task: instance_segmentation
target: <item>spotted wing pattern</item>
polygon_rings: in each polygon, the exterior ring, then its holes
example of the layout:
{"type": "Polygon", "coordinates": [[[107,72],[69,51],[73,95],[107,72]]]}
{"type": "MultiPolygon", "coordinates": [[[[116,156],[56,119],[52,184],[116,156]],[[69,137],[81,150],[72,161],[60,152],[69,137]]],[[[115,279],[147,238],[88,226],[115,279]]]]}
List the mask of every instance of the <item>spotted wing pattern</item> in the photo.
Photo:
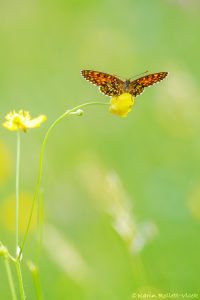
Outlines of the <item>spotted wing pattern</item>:
{"type": "Polygon", "coordinates": [[[123,93],[124,82],[118,78],[112,75],[111,75],[101,72],[89,70],[82,70],[81,73],[84,78],[90,82],[100,87],[100,91],[106,95],[110,96],[114,96],[119,95],[123,93]]]}
{"type": "Polygon", "coordinates": [[[111,83],[107,82],[107,83],[102,85],[101,87],[100,85],[100,91],[103,93],[108,96],[116,96],[121,95],[124,91],[123,89],[124,85],[123,81],[119,83],[113,83],[115,84],[111,83]]]}
{"type": "Polygon", "coordinates": [[[129,88],[129,93],[136,97],[137,96],[143,92],[144,88],[152,85],[164,79],[168,74],[168,72],[160,72],[158,73],[150,74],[146,76],[144,76],[133,81],[131,81],[129,88]]]}

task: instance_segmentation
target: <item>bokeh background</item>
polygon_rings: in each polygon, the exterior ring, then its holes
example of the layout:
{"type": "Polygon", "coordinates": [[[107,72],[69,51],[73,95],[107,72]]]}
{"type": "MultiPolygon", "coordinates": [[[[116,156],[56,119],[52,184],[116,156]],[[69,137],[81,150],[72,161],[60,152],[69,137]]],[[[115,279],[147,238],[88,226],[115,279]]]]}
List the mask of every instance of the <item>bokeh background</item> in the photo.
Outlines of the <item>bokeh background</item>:
{"type": "MultiPolygon", "coordinates": [[[[120,300],[132,299],[132,293],[195,293],[199,292],[200,252],[200,109],[199,64],[200,42],[199,38],[200,18],[200,4],[198,0],[155,0],[151,1],[143,0],[104,0],[100,1],[90,0],[42,0],[0,0],[0,97],[2,122],[7,111],[23,109],[29,110],[32,115],[47,114],[48,120],[42,127],[21,135],[22,145],[20,177],[20,241],[23,237],[37,176],[39,152],[44,135],[51,122],[67,109],[88,101],[109,101],[109,98],[99,93],[98,89],[80,77],[80,69],[93,69],[128,78],[147,70],[151,72],[169,71],[170,75],[163,82],[148,89],[136,99],[136,104],[127,118],[120,118],[110,114],[105,106],[85,108],[84,117],[74,117],[64,120],[53,132],[46,147],[42,184],[44,211],[43,243],[39,260],[40,278],[44,299],[120,300]]],[[[0,132],[0,240],[14,253],[15,237],[14,204],[16,134],[1,127],[0,132]]],[[[23,256],[22,268],[27,299],[36,299],[32,277],[27,265],[29,259],[37,264],[36,221],[35,217],[23,256]]],[[[0,300],[11,299],[2,257],[0,261],[0,300]]]]}

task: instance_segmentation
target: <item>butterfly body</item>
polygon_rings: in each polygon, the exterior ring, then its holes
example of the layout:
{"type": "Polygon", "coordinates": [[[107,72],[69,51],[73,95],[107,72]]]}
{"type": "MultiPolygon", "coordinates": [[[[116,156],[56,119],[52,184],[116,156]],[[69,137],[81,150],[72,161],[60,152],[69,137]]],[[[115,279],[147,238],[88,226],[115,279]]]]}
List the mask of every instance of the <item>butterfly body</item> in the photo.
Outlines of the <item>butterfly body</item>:
{"type": "Polygon", "coordinates": [[[125,80],[124,83],[124,91],[127,92],[129,91],[130,82],[132,81],[128,80],[125,80]]]}
{"type": "Polygon", "coordinates": [[[90,82],[98,86],[99,86],[101,92],[108,96],[118,96],[124,93],[129,93],[135,97],[142,93],[144,90],[144,88],[152,85],[164,79],[168,74],[168,72],[162,72],[150,74],[139,78],[135,80],[130,80],[128,79],[124,81],[115,76],[105,73],[97,71],[87,70],[82,70],[81,73],[84,78],[90,82]]]}

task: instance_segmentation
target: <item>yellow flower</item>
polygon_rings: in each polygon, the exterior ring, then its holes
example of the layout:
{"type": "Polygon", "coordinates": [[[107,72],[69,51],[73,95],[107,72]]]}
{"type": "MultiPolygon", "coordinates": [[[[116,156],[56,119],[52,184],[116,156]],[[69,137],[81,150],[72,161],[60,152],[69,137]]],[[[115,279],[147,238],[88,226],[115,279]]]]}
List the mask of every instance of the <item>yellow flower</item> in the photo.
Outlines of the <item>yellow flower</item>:
{"type": "Polygon", "coordinates": [[[126,117],[129,112],[130,112],[132,107],[134,104],[134,98],[131,94],[127,93],[124,93],[119,96],[112,97],[111,99],[109,111],[114,114],[122,117],[126,117]]]}
{"type": "Polygon", "coordinates": [[[35,128],[40,127],[41,123],[42,123],[46,120],[46,116],[45,115],[41,115],[36,118],[34,118],[32,119],[28,111],[25,111],[21,110],[18,112],[12,111],[5,116],[6,121],[3,124],[3,126],[7,129],[12,131],[21,130],[25,132],[29,128],[35,128]]]}

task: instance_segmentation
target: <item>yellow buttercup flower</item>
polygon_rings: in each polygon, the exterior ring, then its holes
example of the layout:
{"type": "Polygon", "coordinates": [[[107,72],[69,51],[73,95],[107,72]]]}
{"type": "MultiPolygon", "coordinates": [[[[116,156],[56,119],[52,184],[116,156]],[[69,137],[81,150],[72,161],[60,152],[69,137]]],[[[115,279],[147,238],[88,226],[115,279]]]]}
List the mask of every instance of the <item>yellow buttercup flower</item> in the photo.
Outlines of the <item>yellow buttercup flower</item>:
{"type": "Polygon", "coordinates": [[[129,112],[131,111],[132,107],[134,104],[134,98],[131,94],[127,93],[124,93],[119,96],[115,96],[111,98],[109,111],[114,114],[122,117],[126,117],[129,112]]]}
{"type": "Polygon", "coordinates": [[[12,111],[5,116],[6,121],[3,124],[3,126],[7,129],[11,131],[23,130],[25,133],[28,128],[35,128],[40,127],[41,124],[47,119],[45,115],[41,115],[36,118],[31,118],[31,117],[28,111],[25,111],[21,110],[18,112],[12,111]]]}

